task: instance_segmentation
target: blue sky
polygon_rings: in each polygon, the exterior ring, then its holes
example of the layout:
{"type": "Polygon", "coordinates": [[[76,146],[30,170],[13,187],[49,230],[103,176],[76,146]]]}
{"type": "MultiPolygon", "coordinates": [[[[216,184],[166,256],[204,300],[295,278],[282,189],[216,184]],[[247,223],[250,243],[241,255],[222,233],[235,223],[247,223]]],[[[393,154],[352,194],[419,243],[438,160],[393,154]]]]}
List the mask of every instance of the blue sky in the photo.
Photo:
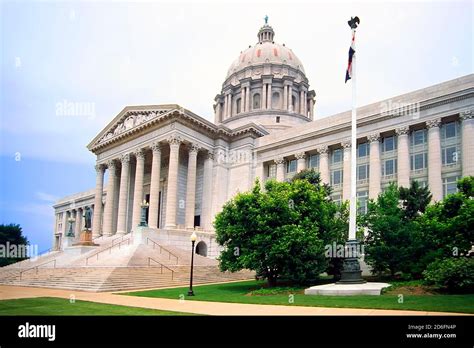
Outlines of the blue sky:
{"type": "Polygon", "coordinates": [[[362,105],[468,74],[473,72],[473,6],[471,1],[399,2],[364,1],[351,3],[337,2],[287,2],[283,1],[199,2],[162,1],[154,2],[63,2],[3,1],[0,6],[0,60],[0,223],[19,223],[32,243],[39,244],[39,250],[50,248],[54,218],[51,205],[59,197],[92,188],[95,182],[94,157],[85,146],[125,105],[177,103],[208,119],[213,121],[212,105],[214,96],[219,92],[229,66],[242,50],[256,42],[256,34],[266,14],[275,31],[275,41],[286,44],[302,61],[312,88],[316,91],[316,117],[320,118],[349,109],[351,105],[351,88],[343,84],[350,36],[347,21],[351,15],[358,15],[362,20],[357,34],[358,104],[362,105]],[[73,114],[61,113],[63,103],[73,103],[78,107],[73,114]]]}

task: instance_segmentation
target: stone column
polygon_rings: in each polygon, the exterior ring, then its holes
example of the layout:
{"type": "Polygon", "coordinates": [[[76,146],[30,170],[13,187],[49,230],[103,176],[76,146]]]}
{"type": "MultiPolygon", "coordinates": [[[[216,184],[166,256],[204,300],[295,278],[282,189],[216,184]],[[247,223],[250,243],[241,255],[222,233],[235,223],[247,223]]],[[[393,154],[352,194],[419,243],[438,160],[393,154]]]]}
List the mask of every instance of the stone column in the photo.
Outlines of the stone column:
{"type": "Polygon", "coordinates": [[[299,172],[306,169],[306,154],[303,152],[298,152],[300,153],[296,153],[295,156],[297,160],[297,172],[299,172]]]}
{"type": "Polygon", "coordinates": [[[245,112],[245,104],[246,94],[245,87],[242,87],[241,90],[241,112],[245,112]]]}
{"type": "Polygon", "coordinates": [[[267,108],[266,105],[266,85],[267,84],[263,83],[262,88],[262,92],[261,105],[261,109],[265,109],[267,108]]]}
{"type": "Polygon", "coordinates": [[[96,171],[96,183],[94,203],[94,211],[92,229],[92,237],[94,238],[100,236],[102,233],[101,225],[102,215],[102,206],[103,186],[105,166],[101,164],[97,164],[95,167],[96,171]]]}
{"type": "Polygon", "coordinates": [[[117,234],[123,234],[127,233],[127,228],[126,224],[127,212],[128,195],[129,183],[130,161],[130,154],[125,154],[121,156],[121,175],[119,193],[118,215],[117,234]]]}
{"type": "Polygon", "coordinates": [[[344,153],[343,154],[343,199],[346,200],[350,200],[351,173],[351,143],[349,140],[342,143],[344,153]]]}
{"type": "Polygon", "coordinates": [[[228,105],[229,109],[228,113],[228,117],[231,117],[233,114],[232,94],[230,93],[228,96],[229,100],[228,105]]]}
{"type": "Polygon", "coordinates": [[[259,162],[261,163],[257,163],[255,170],[255,179],[259,178],[260,185],[263,189],[265,181],[264,164],[263,162],[259,162]]]}
{"type": "Polygon", "coordinates": [[[195,204],[196,184],[196,175],[197,159],[197,155],[200,147],[196,144],[191,144],[189,151],[188,163],[187,182],[186,189],[185,222],[185,229],[194,229],[195,204]]]}
{"type": "Polygon", "coordinates": [[[151,148],[152,150],[152,163],[151,176],[150,191],[149,214],[149,219],[148,223],[149,227],[154,228],[158,228],[158,219],[159,199],[161,167],[161,146],[159,142],[157,142],[152,144],[151,148]]]}
{"type": "Polygon", "coordinates": [[[474,110],[468,110],[460,113],[461,126],[462,146],[462,164],[462,176],[474,176],[474,118],[474,110]]]}
{"type": "Polygon", "coordinates": [[[222,115],[222,120],[225,120],[227,117],[227,113],[228,109],[227,104],[228,106],[228,95],[224,95],[224,101],[222,115]]]}
{"type": "Polygon", "coordinates": [[[107,163],[109,173],[107,185],[107,189],[106,202],[104,211],[104,215],[103,232],[104,236],[109,236],[113,234],[113,214],[115,189],[116,175],[116,163],[112,160],[107,163]]]}
{"type": "Polygon", "coordinates": [[[270,82],[267,87],[267,109],[272,109],[272,85],[270,82]]]}
{"type": "Polygon", "coordinates": [[[426,122],[428,130],[428,180],[429,188],[432,194],[433,201],[437,201],[442,200],[443,196],[442,180],[441,175],[441,151],[440,132],[440,128],[441,120],[438,118],[426,122]]]}
{"type": "Polygon", "coordinates": [[[290,111],[295,112],[297,110],[293,110],[292,101],[292,92],[293,88],[292,85],[288,85],[288,102],[287,100],[288,111],[290,111]]]}
{"type": "Polygon", "coordinates": [[[369,170],[369,199],[376,199],[381,191],[381,170],[380,147],[380,134],[376,133],[368,136],[368,140],[370,144],[369,170]]]}
{"type": "Polygon", "coordinates": [[[284,181],[285,177],[285,161],[283,157],[279,157],[273,162],[275,162],[277,166],[276,175],[276,180],[280,182],[284,181]]]}
{"type": "Polygon", "coordinates": [[[77,208],[76,210],[75,219],[75,237],[77,238],[81,237],[80,236],[82,225],[82,216],[81,214],[82,210],[81,208],[77,208]]]}
{"type": "Polygon", "coordinates": [[[299,113],[303,115],[304,115],[304,92],[302,89],[300,92],[300,96],[299,113]]]}
{"type": "Polygon", "coordinates": [[[319,154],[319,169],[321,181],[323,183],[329,184],[330,182],[329,165],[329,161],[328,146],[326,145],[321,145],[323,146],[319,146],[317,150],[319,154]]]}
{"type": "Polygon", "coordinates": [[[311,120],[313,120],[314,114],[314,100],[312,99],[310,99],[309,104],[310,102],[309,108],[310,106],[310,110],[309,111],[311,120]]]}
{"type": "Polygon", "coordinates": [[[246,87],[246,96],[245,111],[247,112],[251,110],[250,103],[250,87],[246,87]]]}
{"type": "Polygon", "coordinates": [[[397,156],[398,169],[397,172],[397,182],[398,186],[409,187],[410,185],[410,165],[409,142],[408,136],[409,132],[409,126],[404,126],[396,129],[398,147],[397,156]]]}
{"type": "Polygon", "coordinates": [[[221,112],[221,104],[219,101],[216,105],[215,117],[216,123],[220,123],[222,121],[221,112]]]}
{"type": "Polygon", "coordinates": [[[169,169],[168,174],[168,181],[166,207],[166,218],[165,229],[172,229],[176,228],[176,219],[177,201],[178,179],[179,157],[179,150],[181,142],[181,137],[174,135],[169,138],[168,140],[170,147],[169,169]]]}
{"type": "Polygon", "coordinates": [[[139,149],[135,152],[136,162],[135,178],[134,189],[133,206],[132,217],[132,231],[134,231],[139,224],[141,219],[141,206],[143,198],[143,181],[144,175],[145,157],[145,153],[143,149],[139,149]]]}
{"type": "Polygon", "coordinates": [[[283,110],[288,110],[288,87],[289,86],[285,85],[283,87],[283,110]]]}
{"type": "Polygon", "coordinates": [[[213,162],[214,158],[212,152],[208,152],[208,153],[204,162],[203,180],[202,203],[202,207],[201,212],[202,216],[201,220],[203,229],[208,231],[212,229],[211,209],[212,203],[212,178],[213,162]]]}
{"type": "Polygon", "coordinates": [[[63,238],[67,234],[68,224],[68,211],[64,211],[63,215],[62,230],[63,238]]]}

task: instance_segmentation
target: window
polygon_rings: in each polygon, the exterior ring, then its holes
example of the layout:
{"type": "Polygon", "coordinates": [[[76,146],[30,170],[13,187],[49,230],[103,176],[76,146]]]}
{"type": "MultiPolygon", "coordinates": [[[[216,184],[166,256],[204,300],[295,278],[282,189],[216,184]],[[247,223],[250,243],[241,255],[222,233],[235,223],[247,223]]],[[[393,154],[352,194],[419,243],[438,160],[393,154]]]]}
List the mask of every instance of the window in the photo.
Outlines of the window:
{"type": "Polygon", "coordinates": [[[443,165],[447,165],[456,164],[458,160],[458,156],[457,147],[455,146],[450,146],[452,147],[447,147],[442,149],[442,163],[443,165]]]}
{"type": "Polygon", "coordinates": [[[279,109],[280,107],[280,94],[278,92],[274,92],[272,95],[272,99],[271,103],[272,109],[279,109]]]}
{"type": "Polygon", "coordinates": [[[276,178],[276,172],[277,168],[276,164],[270,164],[268,167],[267,177],[270,178],[276,178]]]}
{"type": "Polygon", "coordinates": [[[457,191],[457,180],[460,178],[457,176],[453,176],[451,177],[443,178],[443,195],[444,197],[448,195],[449,194],[456,193],[457,191]]]}
{"type": "Polygon", "coordinates": [[[342,184],[343,180],[343,170],[339,169],[337,170],[335,170],[331,171],[331,185],[338,185],[342,184]]]}
{"type": "Polygon", "coordinates": [[[361,157],[365,157],[369,155],[370,151],[370,147],[368,143],[367,142],[365,143],[359,144],[357,150],[357,154],[359,158],[361,157]]]}
{"type": "Polygon", "coordinates": [[[368,203],[368,191],[359,191],[361,192],[357,192],[358,209],[358,213],[361,214],[365,214],[367,213],[368,203]]]}
{"type": "Polygon", "coordinates": [[[253,109],[260,109],[261,101],[260,95],[261,94],[257,93],[253,95],[253,109]]]}
{"type": "Polygon", "coordinates": [[[341,205],[342,200],[342,196],[339,194],[335,194],[337,195],[334,195],[331,197],[334,202],[338,205],[341,205]]]}
{"type": "Polygon", "coordinates": [[[426,134],[426,130],[424,129],[420,129],[422,130],[417,130],[412,132],[411,137],[411,145],[414,146],[418,145],[425,144],[427,140],[426,134]]]}
{"type": "Polygon", "coordinates": [[[319,155],[317,154],[312,154],[314,155],[310,155],[308,161],[308,167],[311,168],[318,168],[319,166],[319,155]]]}
{"type": "Polygon", "coordinates": [[[359,165],[357,168],[357,180],[367,180],[369,177],[369,164],[362,164],[364,165],[359,165]]]}
{"type": "Polygon", "coordinates": [[[292,111],[295,111],[296,109],[296,98],[297,97],[293,96],[292,95],[291,100],[292,111]]]}
{"type": "Polygon", "coordinates": [[[384,176],[388,176],[396,174],[397,170],[397,160],[395,159],[388,159],[383,162],[382,171],[382,175],[384,176]]]}
{"type": "Polygon", "coordinates": [[[394,136],[390,136],[388,137],[384,137],[382,141],[382,150],[383,152],[392,151],[396,149],[396,140],[394,136]]]}
{"type": "Polygon", "coordinates": [[[286,162],[286,171],[287,173],[291,173],[296,172],[297,164],[297,160],[293,159],[295,160],[290,160],[286,162]]]}
{"type": "Polygon", "coordinates": [[[451,122],[443,125],[442,126],[442,134],[444,139],[452,138],[456,137],[457,133],[456,124],[455,122],[451,122]]]}
{"type": "Polygon", "coordinates": [[[420,186],[420,187],[424,188],[428,186],[428,184],[427,180],[419,179],[415,179],[418,183],[420,186]]]}
{"type": "Polygon", "coordinates": [[[238,98],[236,101],[236,112],[237,114],[241,113],[241,98],[238,98]]]}
{"type": "Polygon", "coordinates": [[[332,153],[331,159],[333,164],[336,163],[342,162],[343,156],[343,150],[341,149],[335,149],[332,153]]]}
{"type": "Polygon", "coordinates": [[[276,123],[280,123],[280,116],[276,116],[276,123]]]}
{"type": "Polygon", "coordinates": [[[410,166],[412,171],[421,170],[427,168],[428,163],[427,154],[428,153],[420,153],[409,156],[411,161],[410,166]]]}

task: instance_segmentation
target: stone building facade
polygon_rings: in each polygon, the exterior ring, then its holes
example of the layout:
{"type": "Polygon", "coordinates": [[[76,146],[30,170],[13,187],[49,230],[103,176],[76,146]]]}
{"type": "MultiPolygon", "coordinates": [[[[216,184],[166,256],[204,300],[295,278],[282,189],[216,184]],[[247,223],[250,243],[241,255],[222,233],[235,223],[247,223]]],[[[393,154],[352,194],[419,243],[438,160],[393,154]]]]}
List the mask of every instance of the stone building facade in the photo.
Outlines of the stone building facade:
{"type": "Polygon", "coordinates": [[[407,187],[412,179],[429,186],[435,201],[456,190],[456,180],[462,176],[474,175],[474,75],[469,75],[389,99],[358,108],[357,144],[350,144],[350,111],[314,120],[315,92],[311,90],[301,62],[289,48],[274,42],[274,31],[267,23],[258,32],[258,42],[242,52],[230,67],[220,92],[215,98],[213,123],[178,105],[160,105],[126,106],[90,143],[87,148],[97,155],[95,189],[63,198],[55,204],[54,247],[59,249],[71,223],[77,239],[83,225],[82,215],[86,205],[93,210],[93,237],[128,234],[140,223],[141,204],[144,200],[149,203],[147,220],[149,227],[157,230],[162,242],[188,248],[191,229],[196,231],[206,256],[214,257],[220,252],[214,238],[212,221],[224,204],[238,192],[249,190],[257,177],[262,181],[270,179],[286,180],[302,169],[313,168],[320,172],[322,180],[333,187],[333,200],[340,201],[350,198],[350,151],[357,151],[357,193],[360,213],[365,212],[368,198],[375,198],[391,182],[407,187]]]}

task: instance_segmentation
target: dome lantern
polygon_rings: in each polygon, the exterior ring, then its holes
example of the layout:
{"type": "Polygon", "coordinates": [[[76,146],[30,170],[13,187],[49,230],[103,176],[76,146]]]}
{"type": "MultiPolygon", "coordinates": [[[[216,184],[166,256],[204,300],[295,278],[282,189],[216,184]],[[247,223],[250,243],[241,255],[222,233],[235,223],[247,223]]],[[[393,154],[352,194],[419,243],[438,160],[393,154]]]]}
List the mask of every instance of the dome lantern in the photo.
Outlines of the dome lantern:
{"type": "Polygon", "coordinates": [[[259,43],[268,42],[273,42],[274,36],[274,32],[273,28],[269,25],[268,24],[268,16],[265,16],[265,22],[264,26],[261,27],[258,33],[258,37],[259,43]]]}

